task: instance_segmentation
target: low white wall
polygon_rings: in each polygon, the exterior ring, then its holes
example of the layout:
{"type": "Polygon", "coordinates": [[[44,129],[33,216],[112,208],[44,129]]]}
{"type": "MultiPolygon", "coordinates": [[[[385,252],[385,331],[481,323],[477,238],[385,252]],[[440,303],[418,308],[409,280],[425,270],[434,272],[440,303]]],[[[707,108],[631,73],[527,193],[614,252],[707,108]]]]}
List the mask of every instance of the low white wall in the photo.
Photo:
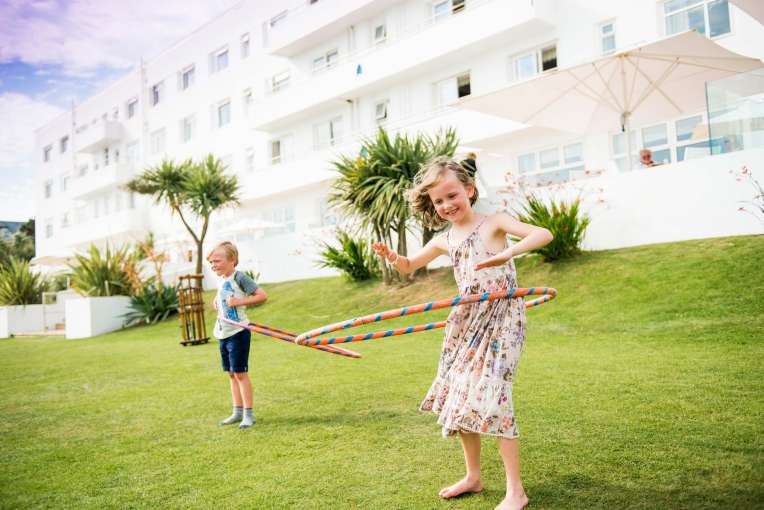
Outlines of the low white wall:
{"type": "MultiPolygon", "coordinates": [[[[535,191],[541,195],[568,199],[578,195],[583,197],[582,208],[592,218],[583,244],[586,249],[608,249],[656,243],[715,237],[764,233],[764,224],[752,215],[738,210],[747,201],[753,198],[755,191],[748,181],[736,181],[735,175],[745,165],[760,183],[764,183],[764,149],[755,149],[697,159],[624,173],[608,172],[598,177],[573,182],[560,187],[542,188],[535,191]]],[[[509,208],[514,205],[508,195],[503,197],[510,199],[509,208]]]]}
{"type": "Polygon", "coordinates": [[[42,305],[37,305],[15,306],[8,306],[0,307],[0,338],[7,338],[15,334],[38,332],[44,330],[42,305]]]}
{"type": "Polygon", "coordinates": [[[123,315],[127,313],[129,309],[130,298],[123,296],[114,296],[110,297],[92,297],[66,300],[65,304],[66,338],[71,339],[86,338],[121,329],[124,322],[123,315]]]}

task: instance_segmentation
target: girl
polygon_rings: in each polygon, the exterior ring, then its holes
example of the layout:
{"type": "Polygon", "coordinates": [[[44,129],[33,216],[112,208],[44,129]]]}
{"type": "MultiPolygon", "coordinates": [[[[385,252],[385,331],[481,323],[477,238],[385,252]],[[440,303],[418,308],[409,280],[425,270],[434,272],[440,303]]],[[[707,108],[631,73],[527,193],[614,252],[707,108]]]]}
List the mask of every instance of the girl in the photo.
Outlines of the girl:
{"type": "MultiPolygon", "coordinates": [[[[480,466],[480,434],[496,436],[506,475],[506,498],[495,508],[518,510],[529,504],[520,479],[518,431],[512,404],[512,387],[525,337],[525,309],[522,297],[485,302],[454,308],[449,315],[437,376],[419,409],[437,413],[444,436],[459,434],[466,462],[466,476],[454,484],[441,490],[438,495],[446,499],[466,493],[476,493],[482,490],[480,466]]],[[[455,279],[461,295],[495,291],[517,287],[513,256],[547,245],[553,238],[547,229],[523,223],[502,212],[485,217],[472,210],[478,194],[470,173],[458,163],[439,157],[420,171],[408,196],[414,210],[423,216],[424,221],[435,227],[452,224],[448,232],[433,239],[418,253],[410,258],[399,255],[380,242],[373,245],[375,251],[401,273],[411,273],[444,253],[452,259],[455,279]],[[516,245],[507,242],[507,234],[522,238],[516,245]]]]}

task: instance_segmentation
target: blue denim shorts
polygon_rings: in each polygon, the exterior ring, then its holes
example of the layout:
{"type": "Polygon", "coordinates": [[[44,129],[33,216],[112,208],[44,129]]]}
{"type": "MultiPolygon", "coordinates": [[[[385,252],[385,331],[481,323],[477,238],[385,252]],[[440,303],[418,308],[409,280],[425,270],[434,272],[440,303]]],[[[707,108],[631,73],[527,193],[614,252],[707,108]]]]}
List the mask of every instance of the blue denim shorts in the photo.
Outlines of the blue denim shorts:
{"type": "Polygon", "coordinates": [[[219,346],[223,371],[228,372],[248,372],[248,360],[250,347],[251,335],[250,330],[244,329],[231,336],[219,340],[219,346]]]}

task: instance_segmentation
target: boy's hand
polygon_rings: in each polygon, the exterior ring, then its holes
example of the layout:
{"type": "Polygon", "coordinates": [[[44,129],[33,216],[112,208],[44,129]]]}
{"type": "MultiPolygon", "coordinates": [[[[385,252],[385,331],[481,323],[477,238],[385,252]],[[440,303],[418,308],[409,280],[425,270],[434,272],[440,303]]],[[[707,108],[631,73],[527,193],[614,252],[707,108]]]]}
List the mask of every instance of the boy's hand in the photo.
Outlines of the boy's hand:
{"type": "Polygon", "coordinates": [[[226,302],[229,307],[236,307],[241,305],[242,303],[237,299],[233,297],[229,297],[226,302]]]}
{"type": "Polygon", "coordinates": [[[481,270],[486,268],[491,267],[499,266],[504,264],[512,258],[511,250],[506,250],[485,260],[476,264],[474,267],[475,270],[481,270]]]}
{"type": "Polygon", "coordinates": [[[382,243],[373,243],[372,248],[376,253],[379,256],[385,259],[389,262],[392,263],[397,260],[398,254],[382,243]]]}

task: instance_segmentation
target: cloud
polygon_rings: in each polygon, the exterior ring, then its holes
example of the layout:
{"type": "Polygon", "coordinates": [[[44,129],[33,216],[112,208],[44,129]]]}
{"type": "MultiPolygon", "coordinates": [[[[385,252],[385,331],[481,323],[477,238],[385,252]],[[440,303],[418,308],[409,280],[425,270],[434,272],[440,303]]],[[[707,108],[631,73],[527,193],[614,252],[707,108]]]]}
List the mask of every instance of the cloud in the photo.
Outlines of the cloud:
{"type": "Polygon", "coordinates": [[[236,4],[239,0],[222,0],[202,2],[190,2],[186,0],[133,0],[129,2],[80,0],[66,2],[51,0],[26,1],[22,0],[6,0],[0,3],[0,19],[6,20],[0,33],[0,62],[19,60],[32,65],[61,65],[65,72],[73,76],[92,76],[93,71],[100,68],[125,69],[132,67],[143,57],[148,59],[181,38],[225,9],[236,4]]]}
{"type": "Polygon", "coordinates": [[[49,104],[35,100],[22,94],[7,93],[0,95],[0,220],[25,220],[34,215],[34,130],[64,111],[49,104]]]}

